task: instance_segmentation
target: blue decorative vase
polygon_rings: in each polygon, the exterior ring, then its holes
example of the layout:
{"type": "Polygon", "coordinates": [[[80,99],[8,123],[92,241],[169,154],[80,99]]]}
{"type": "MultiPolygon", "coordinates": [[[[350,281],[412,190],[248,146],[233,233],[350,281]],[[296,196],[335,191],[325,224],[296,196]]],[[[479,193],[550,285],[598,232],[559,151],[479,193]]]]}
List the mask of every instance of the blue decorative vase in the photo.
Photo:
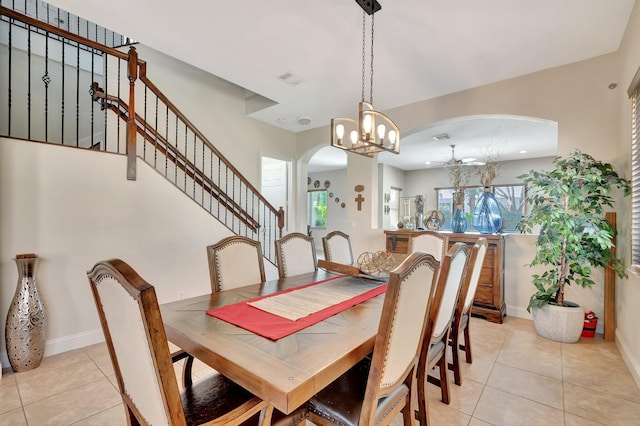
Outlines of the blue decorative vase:
{"type": "Polygon", "coordinates": [[[491,234],[499,232],[503,228],[503,223],[500,206],[494,195],[489,188],[485,188],[483,193],[480,196],[474,210],[472,224],[476,230],[483,234],[491,234]]]}
{"type": "Polygon", "coordinates": [[[457,233],[464,233],[467,228],[467,222],[464,213],[462,205],[456,205],[454,213],[451,220],[451,224],[452,232],[457,233]]]}

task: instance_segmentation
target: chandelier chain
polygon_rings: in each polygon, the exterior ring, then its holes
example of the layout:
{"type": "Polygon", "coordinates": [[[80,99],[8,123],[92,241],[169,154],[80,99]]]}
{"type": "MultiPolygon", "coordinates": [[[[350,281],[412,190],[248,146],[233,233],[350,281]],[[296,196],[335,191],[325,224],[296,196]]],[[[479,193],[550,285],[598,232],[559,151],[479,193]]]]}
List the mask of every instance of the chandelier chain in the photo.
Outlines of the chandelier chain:
{"type": "Polygon", "coordinates": [[[366,52],[365,48],[366,36],[366,15],[363,10],[362,17],[362,80],[361,97],[361,101],[365,101],[365,68],[366,52]]]}
{"type": "Polygon", "coordinates": [[[374,13],[371,16],[371,38],[370,61],[370,103],[373,104],[373,91],[374,69],[374,13]]]}

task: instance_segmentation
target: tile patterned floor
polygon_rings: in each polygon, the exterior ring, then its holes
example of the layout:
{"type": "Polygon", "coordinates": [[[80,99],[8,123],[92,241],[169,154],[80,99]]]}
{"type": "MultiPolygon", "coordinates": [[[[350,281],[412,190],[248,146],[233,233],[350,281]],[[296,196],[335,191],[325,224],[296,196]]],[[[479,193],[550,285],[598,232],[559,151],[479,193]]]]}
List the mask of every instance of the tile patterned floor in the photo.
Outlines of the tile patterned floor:
{"type": "MultiPolygon", "coordinates": [[[[640,391],[625,366],[615,344],[603,341],[601,336],[591,339],[582,339],[578,344],[560,344],[537,337],[531,321],[509,318],[501,325],[472,318],[472,331],[474,362],[470,365],[463,362],[463,386],[451,385],[451,404],[440,403],[440,389],[429,384],[430,415],[432,425],[464,425],[475,426],[498,425],[510,426],[529,425],[575,426],[640,424],[640,391]]],[[[45,358],[38,369],[17,374],[6,371],[0,383],[0,425],[126,425],[125,417],[105,344],[93,346],[45,358]]],[[[212,371],[206,365],[195,362],[194,379],[204,377],[212,371]]],[[[402,424],[399,416],[393,426],[402,424]]]]}

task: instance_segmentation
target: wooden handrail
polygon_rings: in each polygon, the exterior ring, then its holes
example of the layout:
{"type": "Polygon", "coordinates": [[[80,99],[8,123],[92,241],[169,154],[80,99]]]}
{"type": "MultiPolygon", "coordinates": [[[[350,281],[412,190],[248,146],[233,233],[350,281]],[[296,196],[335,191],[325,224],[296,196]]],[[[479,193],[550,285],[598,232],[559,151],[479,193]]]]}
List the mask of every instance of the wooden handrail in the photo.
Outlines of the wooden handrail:
{"type": "MultiPolygon", "coordinates": [[[[96,42],[73,33],[44,22],[7,8],[3,6],[0,6],[0,15],[3,15],[35,27],[40,28],[50,33],[60,36],[91,48],[97,50],[124,60],[128,60],[128,53],[124,53],[116,49],[108,47],[96,42]]],[[[138,63],[143,66],[144,61],[139,60],[138,63]]]]}
{"type": "MultiPolygon", "coordinates": [[[[135,125],[137,133],[159,150],[161,154],[166,155],[181,170],[193,179],[217,200],[226,208],[234,213],[239,220],[255,232],[261,227],[261,224],[257,221],[237,203],[233,200],[216,184],[208,177],[201,172],[178,150],[174,147],[145,120],[139,114],[135,114],[135,125]]],[[[124,121],[128,121],[127,103],[115,96],[106,94],[97,90],[94,99],[104,99],[110,102],[104,106],[114,112],[124,121]]]]}
{"type": "Polygon", "coordinates": [[[169,99],[146,76],[146,63],[141,63],[139,77],[161,101],[165,103],[168,107],[179,119],[183,121],[188,128],[210,149],[230,168],[233,173],[237,175],[248,188],[258,196],[258,197],[272,212],[277,213],[278,209],[271,205],[262,195],[231,163],[219,150],[215,148],[212,144],[169,99]]]}

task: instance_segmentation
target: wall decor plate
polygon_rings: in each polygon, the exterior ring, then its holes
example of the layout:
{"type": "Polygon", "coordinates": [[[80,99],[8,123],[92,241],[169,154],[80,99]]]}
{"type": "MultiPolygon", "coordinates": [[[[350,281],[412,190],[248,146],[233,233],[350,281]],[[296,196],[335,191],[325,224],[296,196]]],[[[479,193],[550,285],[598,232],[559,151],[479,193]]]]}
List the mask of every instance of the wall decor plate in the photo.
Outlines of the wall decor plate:
{"type": "Polygon", "coordinates": [[[444,215],[441,211],[435,210],[430,210],[426,215],[423,222],[425,226],[428,230],[432,230],[436,231],[440,229],[440,228],[444,222],[444,215]]]}
{"type": "Polygon", "coordinates": [[[335,200],[336,203],[339,203],[340,201],[339,197],[336,197],[335,200]]]}
{"type": "Polygon", "coordinates": [[[341,208],[345,208],[346,206],[347,205],[343,202],[342,204],[341,202],[341,208]]]}
{"type": "Polygon", "coordinates": [[[360,192],[364,191],[364,185],[356,185],[354,188],[356,192],[360,192]]]}
{"type": "Polygon", "coordinates": [[[328,189],[329,188],[331,184],[329,180],[325,180],[324,183],[324,187],[328,189]]]}
{"type": "Polygon", "coordinates": [[[329,195],[329,198],[333,198],[334,195],[333,192],[331,192],[327,195],[329,195]]]}
{"type": "Polygon", "coordinates": [[[314,188],[319,188],[320,185],[320,181],[319,180],[315,180],[314,183],[314,188]]]}

